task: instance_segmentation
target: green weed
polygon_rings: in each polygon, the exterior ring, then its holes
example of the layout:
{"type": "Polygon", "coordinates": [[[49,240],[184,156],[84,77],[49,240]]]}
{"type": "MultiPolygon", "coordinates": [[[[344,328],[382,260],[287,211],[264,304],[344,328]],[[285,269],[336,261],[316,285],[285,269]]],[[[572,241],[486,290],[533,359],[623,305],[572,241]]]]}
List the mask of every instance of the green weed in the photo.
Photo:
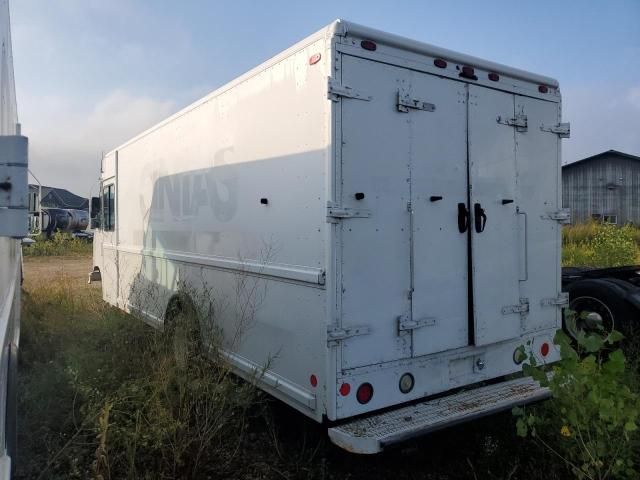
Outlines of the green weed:
{"type": "Polygon", "coordinates": [[[640,237],[640,229],[630,225],[621,227],[593,222],[580,225],[565,226],[562,231],[563,246],[562,257],[562,266],[612,267],[640,263],[640,247],[638,241],[640,237]]]}
{"type": "Polygon", "coordinates": [[[630,478],[637,478],[638,449],[640,445],[638,430],[640,418],[640,399],[637,388],[637,375],[628,369],[626,359],[621,349],[612,350],[623,337],[617,331],[606,334],[580,332],[575,350],[568,336],[559,330],[555,340],[561,351],[561,360],[552,367],[552,375],[550,379],[544,370],[536,366],[534,357],[524,368],[525,373],[531,375],[543,385],[549,387],[553,395],[552,400],[532,408],[516,408],[513,412],[518,417],[517,426],[518,434],[523,437],[530,437],[564,462],[576,478],[595,480],[630,478]]]}
{"type": "Polygon", "coordinates": [[[23,247],[23,256],[82,256],[92,254],[92,243],[84,239],[76,238],[67,233],[56,232],[48,239],[41,235],[34,237],[35,243],[23,247]]]}

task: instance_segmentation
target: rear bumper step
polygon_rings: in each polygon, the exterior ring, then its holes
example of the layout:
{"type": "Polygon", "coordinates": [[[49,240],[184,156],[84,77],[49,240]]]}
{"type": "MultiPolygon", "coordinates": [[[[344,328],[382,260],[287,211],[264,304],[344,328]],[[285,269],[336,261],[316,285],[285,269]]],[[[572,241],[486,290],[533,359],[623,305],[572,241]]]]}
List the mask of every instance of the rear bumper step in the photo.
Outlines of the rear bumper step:
{"type": "Polygon", "coordinates": [[[549,398],[551,394],[548,388],[542,387],[530,377],[525,377],[464,391],[458,393],[358,419],[329,429],[328,434],[333,443],[353,453],[370,454],[381,452],[385,447],[450,426],[509,409],[517,405],[521,405],[549,398]]]}

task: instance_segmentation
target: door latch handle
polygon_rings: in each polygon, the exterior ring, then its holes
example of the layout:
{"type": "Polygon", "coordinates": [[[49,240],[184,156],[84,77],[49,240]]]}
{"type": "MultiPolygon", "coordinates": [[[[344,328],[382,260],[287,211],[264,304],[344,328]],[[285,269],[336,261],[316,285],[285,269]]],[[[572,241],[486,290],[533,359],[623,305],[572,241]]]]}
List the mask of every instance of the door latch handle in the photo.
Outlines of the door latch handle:
{"type": "Polygon", "coordinates": [[[469,225],[469,213],[465,203],[458,203],[458,228],[460,233],[464,233],[468,229],[469,225]]]}
{"type": "Polygon", "coordinates": [[[502,205],[505,205],[513,203],[515,201],[512,199],[502,199],[502,202],[501,200],[502,205]]]}
{"type": "Polygon", "coordinates": [[[484,209],[482,208],[480,203],[474,203],[474,217],[475,229],[478,234],[484,231],[487,219],[487,217],[484,209]]]}

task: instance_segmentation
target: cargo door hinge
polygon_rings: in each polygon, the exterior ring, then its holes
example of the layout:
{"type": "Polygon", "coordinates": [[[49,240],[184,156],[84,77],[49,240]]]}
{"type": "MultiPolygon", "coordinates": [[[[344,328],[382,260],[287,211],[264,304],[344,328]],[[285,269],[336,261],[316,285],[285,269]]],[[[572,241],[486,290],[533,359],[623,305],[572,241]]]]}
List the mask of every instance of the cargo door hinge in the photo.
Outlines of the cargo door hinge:
{"type": "Polygon", "coordinates": [[[562,224],[567,224],[571,222],[570,209],[564,208],[555,212],[549,213],[541,216],[542,219],[548,220],[552,220],[557,221],[562,224]]]}
{"type": "Polygon", "coordinates": [[[431,112],[435,111],[435,104],[426,102],[419,99],[413,98],[408,91],[403,88],[399,88],[397,95],[397,110],[400,112],[409,112],[410,109],[427,111],[431,112]]]}
{"type": "Polygon", "coordinates": [[[561,292],[557,297],[553,298],[546,298],[541,300],[541,306],[552,306],[563,307],[568,306],[569,302],[569,295],[565,292],[561,292]]]}
{"type": "Polygon", "coordinates": [[[359,100],[368,101],[372,100],[371,96],[364,94],[364,93],[349,86],[343,85],[333,79],[329,78],[328,81],[328,99],[335,101],[339,101],[340,97],[344,97],[351,98],[359,100]]]}
{"type": "Polygon", "coordinates": [[[561,123],[554,125],[541,125],[539,130],[543,131],[557,134],[561,138],[570,138],[570,123],[566,123],[561,123]]]}
{"type": "Polygon", "coordinates": [[[413,319],[409,317],[411,316],[405,314],[398,317],[397,320],[397,325],[398,333],[405,331],[415,330],[422,327],[433,326],[436,324],[436,319],[433,317],[428,317],[417,319],[413,319]]]}
{"type": "Polygon", "coordinates": [[[529,311],[529,302],[527,298],[520,298],[520,303],[513,305],[509,305],[502,307],[501,311],[503,315],[515,314],[518,313],[525,316],[529,311]]]}
{"type": "Polygon", "coordinates": [[[365,209],[361,209],[347,208],[339,206],[328,201],[327,208],[327,223],[337,223],[337,221],[341,219],[354,218],[367,218],[371,216],[370,210],[365,209]]]}
{"type": "Polygon", "coordinates": [[[327,329],[327,346],[336,346],[341,341],[345,339],[357,336],[365,335],[370,333],[369,327],[365,326],[348,327],[342,328],[335,325],[330,325],[327,329]]]}
{"type": "Polygon", "coordinates": [[[497,117],[497,122],[504,125],[515,127],[518,132],[523,132],[527,131],[528,123],[526,114],[519,113],[513,118],[507,118],[500,116],[497,117]]]}

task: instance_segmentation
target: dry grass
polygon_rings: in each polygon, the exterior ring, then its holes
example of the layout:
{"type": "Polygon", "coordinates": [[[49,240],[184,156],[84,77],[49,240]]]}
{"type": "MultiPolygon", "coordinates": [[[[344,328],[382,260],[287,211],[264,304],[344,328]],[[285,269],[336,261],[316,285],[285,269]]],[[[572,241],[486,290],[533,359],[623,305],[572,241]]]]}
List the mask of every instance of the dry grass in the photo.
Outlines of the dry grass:
{"type": "Polygon", "coordinates": [[[261,408],[257,390],[249,383],[238,383],[224,363],[210,361],[193,352],[188,342],[179,345],[137,319],[105,305],[101,300],[100,284],[88,286],[85,279],[90,266],[88,259],[52,259],[50,269],[42,259],[26,260],[24,293],[20,382],[21,439],[21,461],[17,478],[155,478],[200,478],[200,474],[229,474],[239,460],[237,453],[247,431],[247,421],[261,408]]]}
{"type": "Polygon", "coordinates": [[[17,478],[78,479],[224,478],[233,479],[412,479],[566,479],[564,467],[529,441],[518,439],[510,412],[437,433],[376,456],[354,456],[331,445],[326,438],[325,429],[280,403],[270,400],[228,374],[226,366],[195,357],[176,362],[176,349],[166,349],[159,334],[138,320],[101,303],[100,285],[85,284],[91,264],[89,257],[67,258],[26,258],[20,380],[20,458],[17,478]]]}

